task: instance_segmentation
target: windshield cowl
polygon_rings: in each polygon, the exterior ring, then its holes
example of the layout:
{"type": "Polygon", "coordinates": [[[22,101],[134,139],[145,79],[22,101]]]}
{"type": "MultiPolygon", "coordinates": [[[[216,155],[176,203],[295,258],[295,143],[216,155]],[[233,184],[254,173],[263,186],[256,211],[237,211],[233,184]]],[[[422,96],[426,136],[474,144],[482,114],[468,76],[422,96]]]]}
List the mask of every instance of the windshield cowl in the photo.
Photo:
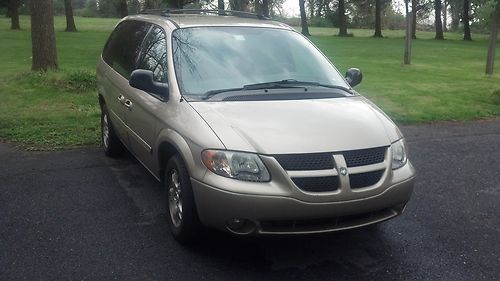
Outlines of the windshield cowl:
{"type": "Polygon", "coordinates": [[[238,89],[225,91],[214,94],[209,97],[201,96],[186,96],[187,101],[204,101],[209,102],[232,101],[256,101],[263,100],[261,101],[280,100],[295,100],[318,99],[330,98],[353,97],[358,95],[355,91],[347,92],[337,89],[309,86],[307,87],[292,87],[282,88],[260,89],[252,90],[238,89]]]}

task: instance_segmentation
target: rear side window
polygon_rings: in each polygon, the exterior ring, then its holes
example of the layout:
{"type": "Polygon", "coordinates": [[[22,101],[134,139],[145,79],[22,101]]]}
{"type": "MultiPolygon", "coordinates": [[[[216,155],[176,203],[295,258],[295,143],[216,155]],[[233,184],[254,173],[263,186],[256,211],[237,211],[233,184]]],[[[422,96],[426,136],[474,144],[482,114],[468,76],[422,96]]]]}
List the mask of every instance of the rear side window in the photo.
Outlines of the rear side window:
{"type": "Polygon", "coordinates": [[[166,83],[168,79],[167,78],[167,52],[166,35],[162,28],[155,25],[153,27],[145,40],[142,54],[140,60],[138,64],[138,68],[142,69],[151,70],[154,75],[154,80],[157,82],[161,82],[166,83]]]}
{"type": "Polygon", "coordinates": [[[119,24],[114,30],[104,48],[103,53],[103,57],[104,61],[125,78],[129,79],[132,71],[136,69],[138,57],[141,49],[141,45],[151,25],[148,23],[136,21],[126,21],[119,24]]]}

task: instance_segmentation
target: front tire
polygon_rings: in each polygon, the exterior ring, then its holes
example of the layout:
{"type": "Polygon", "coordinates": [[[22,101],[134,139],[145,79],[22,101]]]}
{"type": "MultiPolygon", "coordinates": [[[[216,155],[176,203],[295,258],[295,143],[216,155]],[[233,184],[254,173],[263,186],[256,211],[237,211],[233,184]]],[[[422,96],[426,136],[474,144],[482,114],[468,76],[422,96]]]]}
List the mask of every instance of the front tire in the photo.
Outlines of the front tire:
{"type": "Polygon", "coordinates": [[[118,157],[122,155],[124,150],[124,147],[115,132],[113,126],[109,117],[107,109],[104,104],[101,109],[101,139],[105,154],[110,157],[118,157]]]}
{"type": "Polygon", "coordinates": [[[171,232],[175,239],[182,244],[186,244],[194,241],[201,227],[198,216],[195,203],[189,175],[186,167],[179,155],[174,155],[168,162],[165,171],[164,184],[167,191],[167,203],[168,221],[171,232]]]}

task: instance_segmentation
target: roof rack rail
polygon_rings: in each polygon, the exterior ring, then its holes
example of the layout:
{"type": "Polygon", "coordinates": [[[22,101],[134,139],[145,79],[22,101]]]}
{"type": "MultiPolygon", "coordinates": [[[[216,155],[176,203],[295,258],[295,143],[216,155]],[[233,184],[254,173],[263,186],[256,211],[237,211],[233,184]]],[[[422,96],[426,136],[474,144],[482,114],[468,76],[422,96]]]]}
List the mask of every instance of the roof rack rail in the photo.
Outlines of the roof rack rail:
{"type": "Polygon", "coordinates": [[[258,14],[249,12],[228,10],[204,9],[149,9],[145,9],[140,12],[140,14],[151,14],[165,16],[167,17],[174,14],[213,14],[223,16],[231,16],[249,18],[254,18],[264,20],[270,20],[270,17],[265,16],[261,14],[258,14]]]}

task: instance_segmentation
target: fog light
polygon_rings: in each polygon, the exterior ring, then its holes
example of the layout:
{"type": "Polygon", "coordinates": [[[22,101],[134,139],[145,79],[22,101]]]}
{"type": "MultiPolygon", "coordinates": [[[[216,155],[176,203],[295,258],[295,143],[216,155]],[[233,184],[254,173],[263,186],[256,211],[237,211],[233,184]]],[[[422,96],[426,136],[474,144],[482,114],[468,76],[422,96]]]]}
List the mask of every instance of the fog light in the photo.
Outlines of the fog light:
{"type": "Polygon", "coordinates": [[[227,221],[227,227],[231,229],[231,230],[235,230],[235,231],[241,228],[245,225],[245,219],[235,218],[234,218],[227,221]]]}

